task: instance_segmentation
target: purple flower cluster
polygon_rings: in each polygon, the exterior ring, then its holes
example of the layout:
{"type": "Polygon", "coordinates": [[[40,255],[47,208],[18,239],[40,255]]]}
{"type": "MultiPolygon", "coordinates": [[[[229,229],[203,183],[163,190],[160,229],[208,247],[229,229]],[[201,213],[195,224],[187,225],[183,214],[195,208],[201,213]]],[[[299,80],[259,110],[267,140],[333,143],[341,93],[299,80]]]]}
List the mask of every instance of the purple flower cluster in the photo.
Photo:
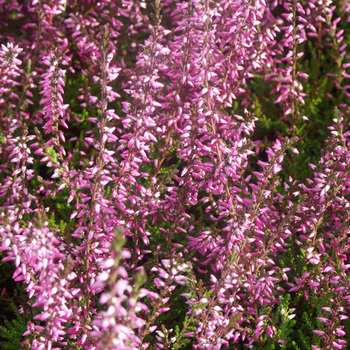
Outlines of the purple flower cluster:
{"type": "Polygon", "coordinates": [[[14,280],[18,282],[23,281],[26,285],[26,289],[30,298],[35,299],[31,307],[43,309],[33,319],[45,322],[45,327],[33,323],[29,323],[28,330],[24,335],[33,335],[33,340],[31,345],[32,349],[53,349],[53,342],[61,341],[64,344],[64,336],[66,332],[64,325],[67,322],[74,319],[74,309],[70,302],[79,291],[78,289],[70,287],[70,282],[77,275],[73,272],[69,272],[69,256],[66,256],[60,251],[63,247],[59,240],[55,236],[55,232],[50,232],[45,222],[36,226],[31,224],[26,228],[20,228],[18,222],[14,222],[13,227],[9,225],[2,227],[2,250],[11,249],[4,260],[15,260],[16,269],[13,275],[14,280]]]}
{"type": "MultiPolygon", "coordinates": [[[[4,261],[14,261],[14,281],[24,283],[28,296],[22,309],[31,308],[33,317],[28,322],[23,345],[33,349],[156,349],[179,349],[185,340],[190,341],[194,349],[221,349],[243,344],[249,348],[274,338],[279,344],[287,343],[276,323],[276,310],[280,310],[280,319],[291,320],[299,311],[279,309],[283,296],[290,293],[308,303],[312,297],[323,298],[324,304],[318,314],[318,328],[312,331],[322,340],[312,349],[341,349],[347,346],[344,322],[348,317],[350,298],[349,280],[350,150],[349,106],[342,96],[349,97],[348,52],[343,29],[350,17],[348,2],[285,0],[155,0],[153,6],[142,0],[103,1],[36,0],[24,2],[0,2],[0,11],[4,19],[0,26],[0,194],[0,235],[4,261]],[[310,163],[314,176],[300,183],[291,177],[284,182],[286,162],[299,154],[300,131],[310,118],[306,104],[309,75],[301,70],[307,44],[316,46],[320,68],[324,49],[330,50],[334,69],[323,73],[334,88],[327,98],[335,102],[334,122],[317,166],[310,163]],[[278,135],[268,144],[254,136],[261,106],[254,94],[256,83],[265,85],[282,124],[287,126],[288,135],[278,135]],[[178,304],[179,289],[186,314],[181,329],[174,329],[170,322],[162,322],[178,304]],[[300,269],[279,262],[291,249],[304,258],[300,269]]],[[[317,70],[315,81],[322,80],[317,70]]]]}

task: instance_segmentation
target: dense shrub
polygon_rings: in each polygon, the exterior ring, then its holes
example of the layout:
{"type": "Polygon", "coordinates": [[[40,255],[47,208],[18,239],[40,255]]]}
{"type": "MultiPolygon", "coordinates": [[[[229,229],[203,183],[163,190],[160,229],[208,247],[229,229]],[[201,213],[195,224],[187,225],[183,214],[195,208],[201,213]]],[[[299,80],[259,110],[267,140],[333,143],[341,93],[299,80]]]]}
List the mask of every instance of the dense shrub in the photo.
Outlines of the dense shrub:
{"type": "Polygon", "coordinates": [[[349,311],[350,304],[349,255],[350,177],[349,76],[350,4],[345,0],[182,0],[128,1],[59,0],[1,1],[0,6],[0,170],[1,299],[1,344],[7,349],[241,349],[345,349],[350,332],[349,311]]]}

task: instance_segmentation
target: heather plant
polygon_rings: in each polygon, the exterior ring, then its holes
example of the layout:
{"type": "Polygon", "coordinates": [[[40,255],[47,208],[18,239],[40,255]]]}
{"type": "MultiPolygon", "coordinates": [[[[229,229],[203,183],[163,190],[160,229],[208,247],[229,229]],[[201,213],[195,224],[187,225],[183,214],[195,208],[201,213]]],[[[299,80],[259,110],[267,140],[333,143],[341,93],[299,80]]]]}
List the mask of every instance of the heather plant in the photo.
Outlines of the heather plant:
{"type": "Polygon", "coordinates": [[[10,271],[2,277],[0,302],[5,306],[0,325],[1,338],[5,348],[40,349],[319,349],[342,349],[348,347],[346,338],[349,333],[349,197],[349,74],[349,4],[345,1],[264,0],[90,1],[34,0],[29,2],[0,1],[0,132],[0,202],[1,268],[10,271]]]}

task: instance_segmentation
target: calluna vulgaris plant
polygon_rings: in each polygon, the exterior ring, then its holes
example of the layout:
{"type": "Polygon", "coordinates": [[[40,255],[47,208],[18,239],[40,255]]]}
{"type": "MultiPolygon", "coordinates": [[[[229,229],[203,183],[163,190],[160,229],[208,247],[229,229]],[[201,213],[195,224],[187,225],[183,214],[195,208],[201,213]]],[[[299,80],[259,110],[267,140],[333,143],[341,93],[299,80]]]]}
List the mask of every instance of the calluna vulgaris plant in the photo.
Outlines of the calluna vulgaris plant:
{"type": "Polygon", "coordinates": [[[59,0],[1,1],[0,6],[0,159],[0,225],[2,260],[0,267],[5,272],[0,300],[3,313],[0,327],[3,347],[11,350],[8,327],[14,324],[22,349],[325,349],[348,348],[350,295],[349,263],[350,251],[350,88],[349,77],[350,5],[348,1],[316,0],[119,0],[59,0]],[[18,319],[25,320],[24,330],[18,319]]]}

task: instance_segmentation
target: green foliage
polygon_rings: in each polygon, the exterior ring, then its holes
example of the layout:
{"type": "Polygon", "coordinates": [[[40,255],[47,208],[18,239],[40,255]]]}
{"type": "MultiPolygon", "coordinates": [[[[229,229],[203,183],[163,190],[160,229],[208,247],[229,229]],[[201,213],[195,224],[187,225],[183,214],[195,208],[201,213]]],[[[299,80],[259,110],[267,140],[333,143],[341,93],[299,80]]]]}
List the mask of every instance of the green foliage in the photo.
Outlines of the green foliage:
{"type": "Polygon", "coordinates": [[[186,332],[193,332],[196,330],[196,326],[193,324],[193,320],[191,320],[189,316],[186,315],[184,321],[183,319],[183,324],[175,326],[175,335],[177,339],[181,339],[177,343],[173,348],[174,350],[183,349],[193,349],[193,341],[191,338],[183,336],[183,330],[186,329],[186,332]]]}
{"type": "Polygon", "coordinates": [[[4,326],[0,325],[1,337],[7,341],[2,344],[4,350],[17,350],[21,348],[21,344],[23,340],[22,334],[26,331],[27,327],[27,320],[25,314],[20,314],[16,305],[12,301],[9,305],[11,309],[14,318],[12,320],[4,319],[4,326]]]}
{"type": "Polygon", "coordinates": [[[296,310],[290,307],[291,299],[290,295],[286,295],[286,296],[280,299],[280,303],[278,306],[276,313],[273,314],[273,318],[276,321],[272,323],[278,326],[277,331],[274,337],[280,345],[280,350],[285,350],[288,348],[288,344],[291,344],[291,337],[294,331],[294,327],[297,322],[293,319],[296,315],[292,313],[296,310]]]}
{"type": "Polygon", "coordinates": [[[320,296],[312,292],[309,293],[310,299],[306,300],[303,292],[295,293],[286,293],[279,297],[279,304],[271,313],[271,324],[275,329],[275,333],[272,339],[267,336],[267,334],[263,334],[262,339],[256,341],[253,349],[258,350],[272,349],[279,350],[292,350],[311,349],[311,345],[322,346],[322,341],[321,337],[312,331],[323,328],[323,324],[316,318],[321,316],[321,307],[329,304],[329,295],[320,296]]]}
{"type": "MultiPolygon", "coordinates": [[[[21,347],[17,346],[23,341],[22,334],[25,332],[29,314],[19,314],[19,305],[26,305],[28,301],[27,292],[26,292],[23,284],[16,283],[12,278],[12,276],[15,270],[15,266],[12,261],[6,262],[0,260],[0,285],[2,289],[0,292],[0,308],[1,312],[0,323],[0,349],[3,345],[5,349],[15,349],[17,350],[21,347]]],[[[1,255],[5,256],[4,251],[1,255]]]]}

